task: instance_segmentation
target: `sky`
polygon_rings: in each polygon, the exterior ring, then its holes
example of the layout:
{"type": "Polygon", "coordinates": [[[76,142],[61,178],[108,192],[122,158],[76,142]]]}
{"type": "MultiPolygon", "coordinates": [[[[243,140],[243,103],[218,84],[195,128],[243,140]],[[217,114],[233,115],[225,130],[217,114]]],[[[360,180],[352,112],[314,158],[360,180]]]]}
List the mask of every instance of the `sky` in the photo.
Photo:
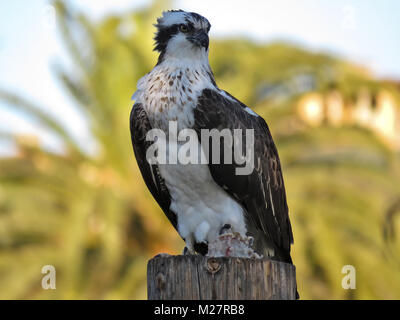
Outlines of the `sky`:
{"type": "MultiPolygon", "coordinates": [[[[247,0],[176,0],[174,7],[196,12],[206,16],[212,25],[211,37],[235,36],[242,35],[261,42],[277,40],[287,40],[314,50],[330,52],[365,66],[373,71],[378,77],[400,79],[400,1],[396,0],[300,0],[247,0]]],[[[72,133],[76,140],[90,152],[95,152],[95,146],[90,136],[84,117],[79,113],[52,74],[51,67],[55,63],[68,63],[68,59],[57,32],[54,21],[54,12],[49,0],[14,0],[0,2],[0,88],[11,90],[24,96],[41,106],[53,116],[62,119],[63,123],[72,133]]],[[[60,143],[41,128],[25,117],[15,112],[12,107],[0,102],[0,131],[7,131],[39,135],[45,147],[56,151],[60,150],[60,143]]],[[[111,13],[122,13],[148,4],[150,0],[69,0],[73,5],[88,15],[92,19],[101,19],[111,13]]],[[[13,146],[0,141],[0,154],[13,152],[13,146]]]]}

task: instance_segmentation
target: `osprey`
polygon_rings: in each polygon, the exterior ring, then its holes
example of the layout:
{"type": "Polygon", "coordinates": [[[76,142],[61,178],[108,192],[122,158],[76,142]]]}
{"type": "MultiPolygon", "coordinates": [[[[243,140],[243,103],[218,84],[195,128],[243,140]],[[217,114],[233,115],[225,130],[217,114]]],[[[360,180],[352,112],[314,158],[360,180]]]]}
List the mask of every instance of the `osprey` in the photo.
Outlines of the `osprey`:
{"type": "MultiPolygon", "coordinates": [[[[158,62],[152,70],[137,82],[137,90],[132,97],[135,101],[130,118],[130,128],[133,147],[138,165],[148,188],[172,224],[186,243],[185,251],[192,254],[210,254],[210,245],[227,238],[228,234],[240,240],[253,248],[256,254],[292,264],[290,249],[293,239],[283,179],[279,157],[268,127],[264,119],[234,97],[217,86],[208,60],[209,46],[208,32],[211,26],[208,20],[199,14],[180,10],[163,12],[162,17],[156,21],[155,50],[159,52],[158,62]],[[148,161],[146,154],[153,143],[147,136],[152,129],[162,130],[169,139],[173,134],[169,127],[171,122],[175,122],[177,130],[192,129],[197,134],[195,138],[207,154],[216,154],[216,149],[207,145],[201,135],[201,130],[252,130],[254,136],[253,147],[254,168],[249,174],[237,175],[237,170],[241,165],[238,161],[224,162],[222,155],[220,161],[204,163],[155,163],[148,161]]],[[[177,142],[167,142],[166,153],[183,148],[184,143],[178,139],[177,142]]],[[[227,247],[224,252],[226,256],[236,255],[227,247]]]]}

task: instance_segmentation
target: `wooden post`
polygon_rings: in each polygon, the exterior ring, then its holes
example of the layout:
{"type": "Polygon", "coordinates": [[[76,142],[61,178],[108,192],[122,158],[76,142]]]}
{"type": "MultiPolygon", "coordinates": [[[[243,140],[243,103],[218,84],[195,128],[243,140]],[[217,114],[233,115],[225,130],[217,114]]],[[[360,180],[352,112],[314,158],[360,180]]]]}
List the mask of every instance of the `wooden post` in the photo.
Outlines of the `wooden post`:
{"type": "Polygon", "coordinates": [[[289,264],[265,259],[225,258],[213,258],[196,255],[187,255],[185,256],[157,256],[149,261],[147,273],[148,289],[148,300],[255,300],[270,300],[275,299],[296,300],[296,282],[295,267],[289,264]]]}

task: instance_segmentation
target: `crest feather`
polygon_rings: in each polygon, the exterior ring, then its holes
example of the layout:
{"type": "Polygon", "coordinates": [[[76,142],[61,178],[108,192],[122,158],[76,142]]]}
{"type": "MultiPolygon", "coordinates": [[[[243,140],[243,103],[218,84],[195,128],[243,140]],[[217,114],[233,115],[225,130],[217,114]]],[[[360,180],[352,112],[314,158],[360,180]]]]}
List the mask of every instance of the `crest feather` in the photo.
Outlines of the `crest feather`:
{"type": "Polygon", "coordinates": [[[162,16],[157,19],[157,24],[155,25],[157,28],[170,26],[174,24],[179,24],[184,23],[188,13],[182,10],[167,10],[169,11],[164,11],[162,12],[162,16]]]}

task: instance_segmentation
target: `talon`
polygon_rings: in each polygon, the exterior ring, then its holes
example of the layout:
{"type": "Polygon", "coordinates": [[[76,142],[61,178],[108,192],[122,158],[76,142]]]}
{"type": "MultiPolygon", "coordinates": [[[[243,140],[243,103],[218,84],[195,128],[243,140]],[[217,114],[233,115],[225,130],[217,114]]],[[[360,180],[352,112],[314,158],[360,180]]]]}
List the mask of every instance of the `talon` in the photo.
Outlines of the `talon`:
{"type": "Polygon", "coordinates": [[[244,240],[240,234],[241,233],[235,232],[232,234],[234,235],[233,238],[235,238],[239,240],[240,241],[244,242],[244,240]]]}
{"type": "Polygon", "coordinates": [[[196,253],[192,250],[191,250],[187,247],[185,246],[183,250],[183,255],[195,255],[196,253]]]}
{"type": "Polygon", "coordinates": [[[225,224],[220,230],[219,235],[223,235],[221,234],[227,233],[228,230],[232,228],[230,224],[225,224]]]}

